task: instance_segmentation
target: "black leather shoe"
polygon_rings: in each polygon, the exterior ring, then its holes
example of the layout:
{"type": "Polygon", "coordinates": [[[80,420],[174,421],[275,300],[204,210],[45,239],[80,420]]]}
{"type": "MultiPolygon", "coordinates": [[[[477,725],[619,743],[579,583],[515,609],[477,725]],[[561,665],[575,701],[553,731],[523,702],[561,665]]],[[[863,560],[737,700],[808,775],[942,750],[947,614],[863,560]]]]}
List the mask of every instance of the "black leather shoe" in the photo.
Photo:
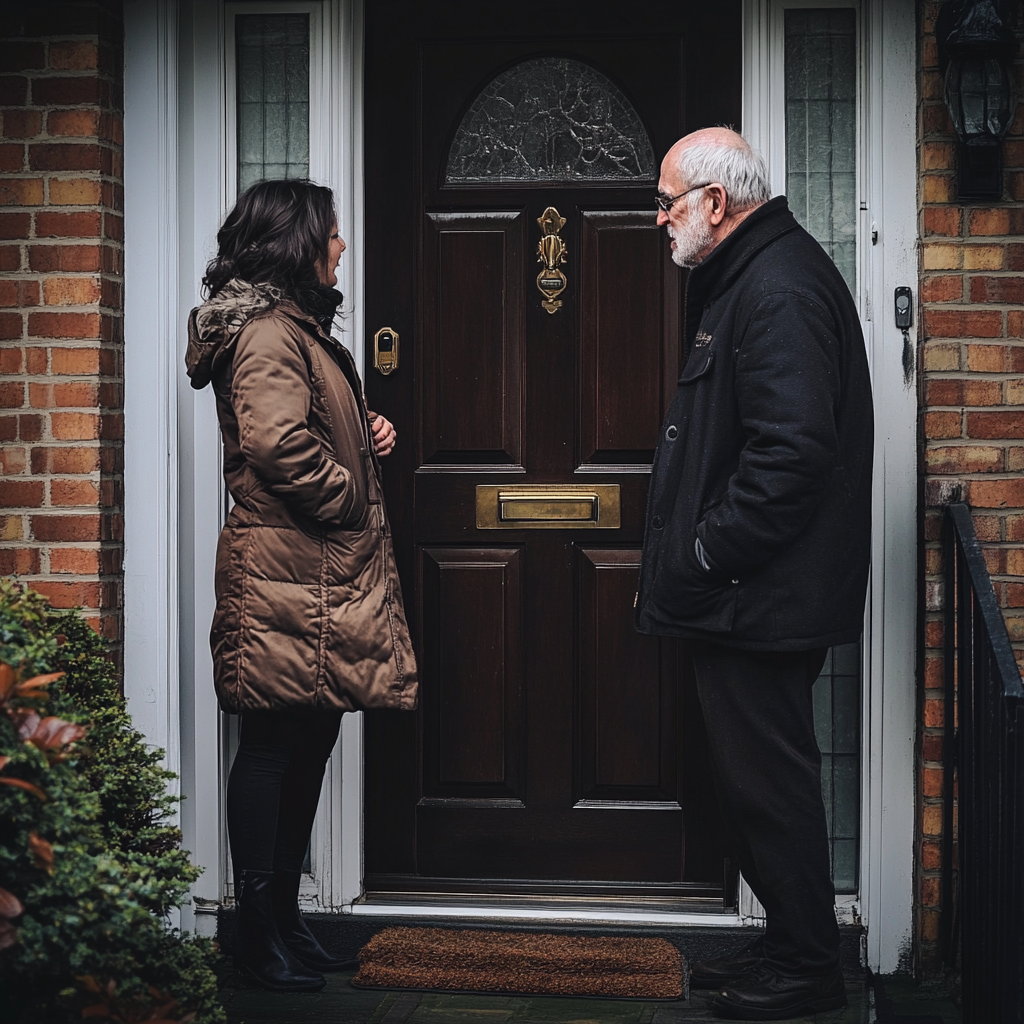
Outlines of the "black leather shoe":
{"type": "Polygon", "coordinates": [[[716,989],[740,979],[750,970],[761,962],[763,954],[763,935],[758,935],[741,948],[727,956],[696,962],[691,966],[690,986],[699,989],[716,989]]]}
{"type": "Polygon", "coordinates": [[[766,963],[747,972],[738,982],[723,987],[712,1003],[712,1009],[717,1017],[734,1020],[785,1020],[845,1007],[847,999],[842,972],[838,969],[824,976],[804,977],[790,977],[779,974],[766,963]]]}
{"type": "Polygon", "coordinates": [[[275,919],[280,936],[289,949],[301,963],[314,971],[323,972],[337,971],[357,967],[358,961],[341,959],[333,956],[323,949],[303,918],[298,906],[298,895],[301,878],[301,872],[274,869],[273,907],[275,919]]]}
{"type": "Polygon", "coordinates": [[[240,888],[235,942],[236,946],[236,963],[243,972],[265,988],[275,991],[319,991],[327,983],[323,975],[309,969],[300,962],[281,939],[275,920],[273,908],[273,872],[244,869],[240,873],[240,888]]]}

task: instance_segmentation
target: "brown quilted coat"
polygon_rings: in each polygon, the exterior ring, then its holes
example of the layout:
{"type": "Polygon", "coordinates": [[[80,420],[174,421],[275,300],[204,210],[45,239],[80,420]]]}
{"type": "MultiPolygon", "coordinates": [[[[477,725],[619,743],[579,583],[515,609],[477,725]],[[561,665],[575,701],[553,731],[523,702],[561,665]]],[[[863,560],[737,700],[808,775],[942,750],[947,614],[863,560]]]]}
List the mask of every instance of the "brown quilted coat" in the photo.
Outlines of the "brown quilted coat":
{"type": "Polygon", "coordinates": [[[362,391],[353,361],[346,350],[270,286],[233,281],[190,316],[186,365],[194,389],[213,384],[223,439],[224,476],[234,503],[219,540],[215,573],[216,609],[211,635],[217,694],[222,707],[229,712],[283,708],[350,710],[377,708],[413,709],[417,702],[417,669],[409,635],[362,391]]]}

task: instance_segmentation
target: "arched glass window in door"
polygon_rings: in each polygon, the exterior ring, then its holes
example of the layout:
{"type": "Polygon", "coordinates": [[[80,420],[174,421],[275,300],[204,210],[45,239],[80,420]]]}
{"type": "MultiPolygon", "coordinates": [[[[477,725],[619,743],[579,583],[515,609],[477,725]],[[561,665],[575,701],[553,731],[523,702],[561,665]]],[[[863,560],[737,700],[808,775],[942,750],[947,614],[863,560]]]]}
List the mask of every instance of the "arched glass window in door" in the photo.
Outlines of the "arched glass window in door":
{"type": "Polygon", "coordinates": [[[631,103],[607,77],[581,61],[560,57],[527,59],[500,74],[483,89],[464,116],[451,145],[445,175],[445,184],[542,182],[567,183],[655,180],[655,156],[647,132],[631,103]]]}

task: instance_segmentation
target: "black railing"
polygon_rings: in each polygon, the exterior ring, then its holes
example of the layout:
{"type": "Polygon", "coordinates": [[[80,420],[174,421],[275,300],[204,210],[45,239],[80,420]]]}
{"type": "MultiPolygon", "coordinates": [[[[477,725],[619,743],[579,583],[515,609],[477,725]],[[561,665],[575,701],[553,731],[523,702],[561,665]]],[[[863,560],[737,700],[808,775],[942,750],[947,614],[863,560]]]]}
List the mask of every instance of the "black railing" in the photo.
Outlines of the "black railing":
{"type": "Polygon", "coordinates": [[[946,507],[944,535],[944,592],[945,708],[942,930],[947,966],[961,969],[963,1024],[1024,1024],[1024,688],[967,504],[953,504],[946,507]]]}

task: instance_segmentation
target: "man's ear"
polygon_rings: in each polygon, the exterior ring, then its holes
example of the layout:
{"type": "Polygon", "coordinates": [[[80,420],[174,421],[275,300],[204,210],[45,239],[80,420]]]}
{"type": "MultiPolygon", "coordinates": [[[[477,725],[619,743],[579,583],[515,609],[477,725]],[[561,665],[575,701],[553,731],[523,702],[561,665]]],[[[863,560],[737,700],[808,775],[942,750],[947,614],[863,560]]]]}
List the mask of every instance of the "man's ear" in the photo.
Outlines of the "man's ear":
{"type": "Polygon", "coordinates": [[[725,189],[720,183],[714,183],[706,186],[707,194],[710,196],[712,205],[710,216],[710,222],[712,226],[716,227],[722,223],[726,216],[727,212],[727,194],[725,189]]]}

